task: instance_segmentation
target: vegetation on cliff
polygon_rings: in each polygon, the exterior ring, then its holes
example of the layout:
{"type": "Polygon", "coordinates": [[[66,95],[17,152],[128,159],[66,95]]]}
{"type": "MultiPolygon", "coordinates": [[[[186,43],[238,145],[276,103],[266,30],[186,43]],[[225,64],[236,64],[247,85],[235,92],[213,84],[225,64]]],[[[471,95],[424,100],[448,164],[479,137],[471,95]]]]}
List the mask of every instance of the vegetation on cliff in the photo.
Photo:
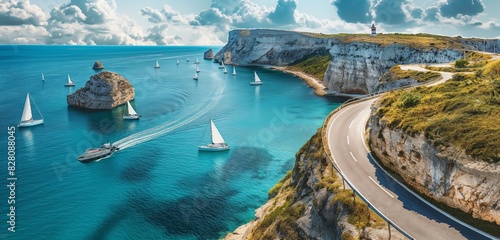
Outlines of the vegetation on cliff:
{"type": "Polygon", "coordinates": [[[358,198],[354,200],[352,191],[343,189],[341,180],[325,157],[320,130],[296,153],[296,162],[293,169],[269,191],[268,208],[262,218],[257,220],[256,224],[252,229],[248,239],[315,239],[314,234],[319,234],[324,239],[347,239],[370,238],[370,229],[382,229],[386,226],[385,222],[369,209],[367,205],[358,198]],[[341,218],[345,219],[350,228],[339,222],[341,218]],[[314,222],[314,219],[321,219],[321,222],[314,222]],[[308,232],[308,227],[316,229],[308,232]]]}
{"type": "Polygon", "coordinates": [[[328,51],[324,51],[317,54],[307,56],[295,62],[289,66],[286,67],[291,70],[298,71],[314,76],[317,79],[323,79],[326,70],[330,62],[330,55],[328,51]]]}
{"type": "Polygon", "coordinates": [[[409,78],[414,79],[418,82],[425,82],[437,79],[441,77],[440,73],[430,71],[426,72],[411,70],[402,70],[399,65],[394,65],[396,66],[391,67],[387,72],[383,74],[382,79],[384,81],[395,81],[401,79],[407,79],[409,78]]]}
{"type": "Polygon", "coordinates": [[[377,114],[391,127],[399,128],[412,135],[423,133],[437,147],[445,147],[452,145],[462,150],[468,155],[487,162],[500,162],[500,127],[497,123],[500,115],[500,60],[497,60],[478,70],[473,74],[457,74],[450,80],[445,83],[431,87],[419,87],[415,89],[393,91],[383,96],[381,100],[382,107],[377,110],[377,114]]]}
{"type": "MultiPolygon", "coordinates": [[[[421,33],[417,34],[392,33],[388,34],[384,33],[380,33],[376,36],[372,36],[369,34],[348,34],[344,33],[334,34],[310,33],[303,32],[302,34],[309,36],[320,38],[332,38],[337,39],[344,43],[361,42],[372,43],[384,46],[392,44],[397,44],[409,46],[413,48],[419,48],[428,49],[432,48],[439,49],[470,49],[470,47],[463,43],[461,37],[453,37],[421,33]]],[[[472,38],[467,40],[474,42],[475,41],[482,43],[483,39],[476,39],[472,38]]]]}

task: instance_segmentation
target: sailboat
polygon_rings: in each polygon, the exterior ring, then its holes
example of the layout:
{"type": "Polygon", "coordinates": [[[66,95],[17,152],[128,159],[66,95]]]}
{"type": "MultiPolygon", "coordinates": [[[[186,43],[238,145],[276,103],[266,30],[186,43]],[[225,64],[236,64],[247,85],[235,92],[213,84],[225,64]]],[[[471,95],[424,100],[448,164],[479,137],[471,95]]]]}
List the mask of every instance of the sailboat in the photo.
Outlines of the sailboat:
{"type": "Polygon", "coordinates": [[[189,62],[190,61],[188,57],[186,57],[186,62],[189,62]]]}
{"type": "Polygon", "coordinates": [[[42,72],[41,77],[42,81],[44,81],[45,80],[44,75],[42,72]]]}
{"type": "Polygon", "coordinates": [[[75,84],[71,79],[69,74],[68,74],[67,78],[68,82],[64,85],[67,87],[71,87],[76,85],[75,84]]]}
{"type": "Polygon", "coordinates": [[[237,75],[235,67],[233,65],[233,70],[232,75],[235,76],[237,75]]]}
{"type": "Polygon", "coordinates": [[[210,118],[211,136],[212,143],[203,146],[199,146],[198,149],[200,151],[223,151],[228,150],[230,149],[229,145],[226,144],[223,138],[212,120],[210,118]]]}
{"type": "Polygon", "coordinates": [[[228,74],[227,68],[224,66],[224,72],[223,70],[224,74],[228,74]]]}
{"type": "Polygon", "coordinates": [[[250,85],[262,85],[263,83],[260,79],[256,72],[254,70],[254,82],[250,82],[250,85]]]}
{"type": "Polygon", "coordinates": [[[160,68],[159,62],[156,60],[156,64],[155,64],[154,68],[160,68]]]}
{"type": "Polygon", "coordinates": [[[224,62],[223,61],[219,62],[222,64],[219,65],[219,69],[221,69],[225,68],[224,62]]]}
{"type": "Polygon", "coordinates": [[[180,63],[178,59],[177,58],[176,64],[179,65],[179,63],[180,63]]]}
{"type": "Polygon", "coordinates": [[[19,122],[18,127],[28,127],[43,124],[44,120],[35,102],[35,106],[37,109],[41,117],[41,119],[34,120],[32,114],[30,99],[30,95],[31,94],[27,93],[22,115],[20,123],[19,122]]]}
{"type": "Polygon", "coordinates": [[[199,64],[200,63],[198,59],[198,57],[194,63],[195,64],[199,64]]]}
{"type": "Polygon", "coordinates": [[[196,70],[193,77],[194,80],[198,80],[198,75],[196,70]]]}
{"type": "Polygon", "coordinates": [[[199,73],[200,71],[198,65],[196,67],[196,72],[199,73]]]}
{"type": "Polygon", "coordinates": [[[127,101],[127,110],[128,114],[123,115],[123,119],[128,120],[138,120],[141,116],[137,114],[133,107],[131,105],[129,101],[127,101]]]}

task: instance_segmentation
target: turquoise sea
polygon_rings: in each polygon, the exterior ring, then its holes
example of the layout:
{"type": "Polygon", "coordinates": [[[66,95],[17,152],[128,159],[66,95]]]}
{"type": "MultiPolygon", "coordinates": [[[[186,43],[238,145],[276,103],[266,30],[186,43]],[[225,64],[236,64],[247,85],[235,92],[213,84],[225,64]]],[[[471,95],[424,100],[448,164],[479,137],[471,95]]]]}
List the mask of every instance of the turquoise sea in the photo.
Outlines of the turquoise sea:
{"type": "MultiPolygon", "coordinates": [[[[202,58],[207,47],[91,46],[46,46],[2,45],[0,49],[0,124],[0,152],[3,159],[0,168],[0,239],[217,239],[254,218],[254,210],[267,201],[267,191],[293,167],[295,154],[321,125],[326,115],[341,103],[317,96],[299,78],[279,72],[262,68],[237,67],[237,76],[223,73],[216,64],[202,58]],[[91,111],[67,107],[66,96],[84,85],[91,75],[97,73],[91,67],[96,60],[101,60],[107,70],[119,73],[129,80],[135,88],[136,97],[132,104],[142,117],[139,121],[122,121],[124,105],[109,111],[91,111]],[[18,125],[27,92],[29,92],[45,120],[43,125],[15,130],[15,203],[9,204],[10,191],[8,177],[8,127],[18,125]],[[83,165],[75,159],[89,147],[96,147],[109,139],[123,148],[111,157],[83,165]],[[225,152],[198,152],[197,146],[210,142],[207,126],[211,117],[232,150],[225,152]],[[15,232],[8,231],[9,219],[9,207],[15,207],[15,232]],[[250,86],[255,70],[265,84],[261,86],[250,86]],[[196,57],[201,61],[198,81],[193,80],[196,57]],[[68,73],[77,86],[70,88],[64,87],[68,73]],[[159,61],[161,68],[154,69],[155,60],[159,61]],[[46,81],[40,80],[43,72],[46,81]]],[[[40,117],[32,104],[34,118],[40,117]]]]}

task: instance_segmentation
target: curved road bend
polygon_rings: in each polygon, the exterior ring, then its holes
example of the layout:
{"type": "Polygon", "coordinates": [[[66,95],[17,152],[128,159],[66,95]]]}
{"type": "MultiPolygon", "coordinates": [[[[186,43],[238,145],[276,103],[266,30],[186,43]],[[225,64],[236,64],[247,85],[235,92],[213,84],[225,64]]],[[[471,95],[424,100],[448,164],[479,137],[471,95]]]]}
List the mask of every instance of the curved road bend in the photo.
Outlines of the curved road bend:
{"type": "Polygon", "coordinates": [[[328,146],[337,165],[349,180],[368,201],[393,222],[416,239],[490,239],[457,223],[440,212],[430,207],[394,181],[368,157],[369,152],[366,147],[363,134],[368,119],[370,115],[370,107],[377,98],[345,106],[330,118],[327,131],[328,146]]]}

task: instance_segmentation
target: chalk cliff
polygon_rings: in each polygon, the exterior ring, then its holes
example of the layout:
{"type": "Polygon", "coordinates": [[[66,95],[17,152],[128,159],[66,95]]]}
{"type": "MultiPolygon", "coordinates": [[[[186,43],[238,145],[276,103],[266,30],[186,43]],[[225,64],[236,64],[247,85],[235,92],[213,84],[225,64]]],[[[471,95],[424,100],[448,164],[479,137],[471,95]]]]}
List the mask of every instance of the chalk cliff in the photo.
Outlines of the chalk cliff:
{"type": "MultiPolygon", "coordinates": [[[[473,217],[500,224],[500,168],[500,163],[490,163],[470,157],[458,149],[452,146],[444,148],[435,148],[423,134],[412,136],[407,134],[400,129],[390,129],[386,124],[373,110],[369,121],[370,131],[370,146],[373,152],[386,167],[397,173],[403,178],[405,182],[422,193],[438,201],[472,214],[473,217]]],[[[380,105],[374,105],[374,110],[380,105]]]]}
{"type": "MultiPolygon", "coordinates": [[[[451,48],[435,47],[432,42],[424,47],[405,43],[404,36],[396,43],[391,42],[384,44],[351,40],[353,41],[344,41],[343,36],[334,36],[277,30],[259,29],[229,31],[228,43],[214,56],[214,62],[224,60],[226,64],[245,65],[264,65],[283,66],[291,64],[318,53],[326,51],[330,53],[330,63],[325,73],[323,85],[327,87],[330,93],[369,93],[414,83],[409,81],[387,85],[379,84],[380,77],[391,67],[397,64],[422,63],[435,63],[455,61],[463,56],[463,51],[451,48]]],[[[482,46],[477,40],[471,39],[454,38],[455,46],[462,42],[461,48],[472,49],[482,46]]],[[[487,50],[500,49],[500,40],[487,40],[485,44],[481,42],[487,50]]]]}
{"type": "Polygon", "coordinates": [[[79,89],[74,93],[67,96],[67,101],[68,105],[73,106],[90,109],[111,109],[134,99],[134,89],[128,80],[119,74],[107,71],[104,71],[97,74],[92,75],[85,85],[85,86],[79,89]]]}
{"type": "Polygon", "coordinates": [[[223,59],[225,64],[246,65],[267,65],[282,66],[290,64],[304,57],[330,48],[331,41],[327,38],[319,38],[307,35],[297,32],[293,32],[277,30],[258,29],[254,30],[234,30],[229,32],[228,41],[226,45],[214,56],[216,62],[223,59]]]}
{"type": "MultiPolygon", "coordinates": [[[[400,64],[421,63],[421,62],[428,63],[449,62],[460,58],[462,53],[460,51],[449,49],[442,50],[436,49],[421,49],[399,44],[392,44],[385,46],[372,43],[357,42],[349,43],[344,43],[335,39],[330,49],[331,61],[325,73],[323,84],[328,88],[330,92],[353,93],[358,93],[363,94],[376,92],[380,90],[387,90],[392,85],[382,85],[380,79],[385,72],[394,65],[400,64]]],[[[400,84],[396,86],[403,86],[406,84],[400,84]]]]}

